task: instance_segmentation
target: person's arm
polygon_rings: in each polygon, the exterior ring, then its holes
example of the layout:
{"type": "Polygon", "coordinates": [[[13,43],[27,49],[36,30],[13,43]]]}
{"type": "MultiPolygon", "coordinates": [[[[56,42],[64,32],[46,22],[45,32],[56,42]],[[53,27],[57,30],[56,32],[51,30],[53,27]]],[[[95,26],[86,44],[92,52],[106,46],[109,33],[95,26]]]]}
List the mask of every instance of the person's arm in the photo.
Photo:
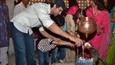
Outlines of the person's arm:
{"type": "Polygon", "coordinates": [[[57,38],[51,35],[45,31],[43,27],[40,27],[39,30],[42,35],[48,38],[50,38],[54,40],[59,40],[59,38],[57,38]]]}
{"type": "Polygon", "coordinates": [[[77,46],[78,44],[78,46],[82,44],[84,42],[79,38],[75,37],[68,34],[62,30],[54,23],[52,25],[48,27],[49,30],[53,32],[66,38],[76,43],[77,46]]]}
{"type": "Polygon", "coordinates": [[[54,44],[59,45],[64,45],[72,47],[74,47],[74,44],[69,42],[64,41],[58,38],[56,38],[56,37],[51,35],[44,30],[43,27],[39,27],[41,28],[39,30],[41,34],[48,38],[52,39],[54,44]]]}
{"type": "Polygon", "coordinates": [[[71,30],[71,22],[70,17],[71,16],[67,15],[66,14],[65,21],[67,25],[67,32],[70,32],[71,30]]]}
{"type": "Polygon", "coordinates": [[[82,44],[83,43],[81,39],[75,37],[68,34],[62,30],[60,30],[62,29],[58,27],[50,17],[51,16],[47,13],[48,12],[44,10],[46,9],[39,9],[39,11],[37,13],[39,12],[40,13],[36,15],[40,18],[38,19],[41,20],[41,24],[43,24],[43,26],[50,30],[52,32],[59,35],[64,37],[76,43],[77,46],[78,44],[78,46],[82,44]]]}
{"type": "MultiPolygon", "coordinates": [[[[72,28],[71,30],[72,24],[70,23],[74,22],[73,18],[72,19],[72,15],[68,14],[70,15],[66,15],[65,20],[65,21],[67,25],[67,31],[70,35],[75,36],[75,34],[72,30],[72,28]]],[[[76,23],[74,23],[74,24],[75,24],[76,23]]]]}
{"type": "Polygon", "coordinates": [[[72,47],[76,46],[70,42],[65,41],[61,40],[54,40],[52,43],[56,45],[63,46],[61,45],[72,47]]]}

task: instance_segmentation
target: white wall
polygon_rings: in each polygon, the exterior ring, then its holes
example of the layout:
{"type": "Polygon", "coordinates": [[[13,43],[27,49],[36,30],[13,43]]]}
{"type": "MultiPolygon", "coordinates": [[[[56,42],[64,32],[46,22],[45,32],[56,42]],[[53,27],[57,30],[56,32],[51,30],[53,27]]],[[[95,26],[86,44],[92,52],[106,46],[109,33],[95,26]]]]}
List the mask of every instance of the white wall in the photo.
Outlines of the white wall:
{"type": "Polygon", "coordinates": [[[11,19],[13,15],[14,5],[14,0],[6,0],[9,10],[10,19],[11,19]]]}

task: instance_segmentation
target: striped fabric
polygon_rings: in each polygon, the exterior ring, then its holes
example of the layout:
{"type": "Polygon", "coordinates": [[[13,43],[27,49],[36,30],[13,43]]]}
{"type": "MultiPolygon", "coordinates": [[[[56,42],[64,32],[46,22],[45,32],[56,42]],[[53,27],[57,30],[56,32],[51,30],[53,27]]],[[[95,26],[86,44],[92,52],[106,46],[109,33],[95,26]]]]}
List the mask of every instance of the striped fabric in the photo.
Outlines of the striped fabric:
{"type": "Polygon", "coordinates": [[[37,44],[39,45],[37,45],[39,50],[43,52],[45,52],[49,51],[54,48],[56,47],[56,45],[51,43],[53,40],[49,39],[43,39],[37,44]]]}

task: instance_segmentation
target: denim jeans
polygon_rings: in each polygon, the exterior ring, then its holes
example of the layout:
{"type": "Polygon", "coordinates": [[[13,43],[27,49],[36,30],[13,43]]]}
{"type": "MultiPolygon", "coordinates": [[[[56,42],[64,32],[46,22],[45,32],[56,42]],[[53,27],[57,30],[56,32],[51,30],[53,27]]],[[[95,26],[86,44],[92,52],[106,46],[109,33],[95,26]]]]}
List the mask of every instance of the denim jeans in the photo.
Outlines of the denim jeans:
{"type": "Polygon", "coordinates": [[[12,34],[13,41],[14,45],[15,54],[16,58],[16,65],[35,65],[34,58],[34,41],[30,35],[19,31],[20,30],[17,30],[13,24],[14,23],[10,23],[10,27],[12,34]]]}
{"type": "Polygon", "coordinates": [[[48,52],[43,52],[39,50],[38,51],[38,57],[39,65],[49,65],[49,56],[48,58],[49,54],[48,52]]]}
{"type": "Polygon", "coordinates": [[[51,56],[51,64],[55,63],[59,60],[63,60],[64,59],[66,54],[65,49],[63,46],[59,46],[61,47],[57,47],[51,50],[50,54],[51,56]]]}
{"type": "Polygon", "coordinates": [[[58,62],[57,61],[57,48],[52,49],[51,51],[47,52],[43,52],[39,50],[38,51],[38,55],[39,65],[49,65],[49,55],[50,53],[51,60],[51,64],[58,62]]]}
{"type": "Polygon", "coordinates": [[[58,60],[64,60],[64,59],[66,55],[66,50],[63,46],[59,46],[61,47],[58,47],[58,55],[57,56],[58,60]]]}
{"type": "Polygon", "coordinates": [[[57,47],[53,49],[50,51],[51,60],[51,64],[58,62],[57,61],[57,54],[58,48],[57,47]]]}

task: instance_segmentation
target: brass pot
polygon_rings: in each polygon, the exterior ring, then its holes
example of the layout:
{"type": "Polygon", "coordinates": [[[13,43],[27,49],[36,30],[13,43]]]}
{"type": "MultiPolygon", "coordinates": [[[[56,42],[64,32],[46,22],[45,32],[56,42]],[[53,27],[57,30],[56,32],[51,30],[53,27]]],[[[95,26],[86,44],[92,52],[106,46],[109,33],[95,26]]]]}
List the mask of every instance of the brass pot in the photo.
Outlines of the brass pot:
{"type": "MultiPolygon", "coordinates": [[[[85,36],[85,40],[86,39],[91,35],[95,33],[97,31],[97,27],[96,23],[94,19],[89,17],[84,17],[80,18],[80,20],[78,22],[78,32],[83,33],[79,35],[82,36],[84,35],[85,36]]],[[[93,35],[93,36],[94,36],[95,35],[93,35]]]]}
{"type": "Polygon", "coordinates": [[[97,29],[97,26],[95,20],[92,18],[86,17],[82,17],[84,18],[80,18],[82,19],[78,21],[78,31],[83,33],[86,34],[90,34],[94,33],[97,29]]]}

